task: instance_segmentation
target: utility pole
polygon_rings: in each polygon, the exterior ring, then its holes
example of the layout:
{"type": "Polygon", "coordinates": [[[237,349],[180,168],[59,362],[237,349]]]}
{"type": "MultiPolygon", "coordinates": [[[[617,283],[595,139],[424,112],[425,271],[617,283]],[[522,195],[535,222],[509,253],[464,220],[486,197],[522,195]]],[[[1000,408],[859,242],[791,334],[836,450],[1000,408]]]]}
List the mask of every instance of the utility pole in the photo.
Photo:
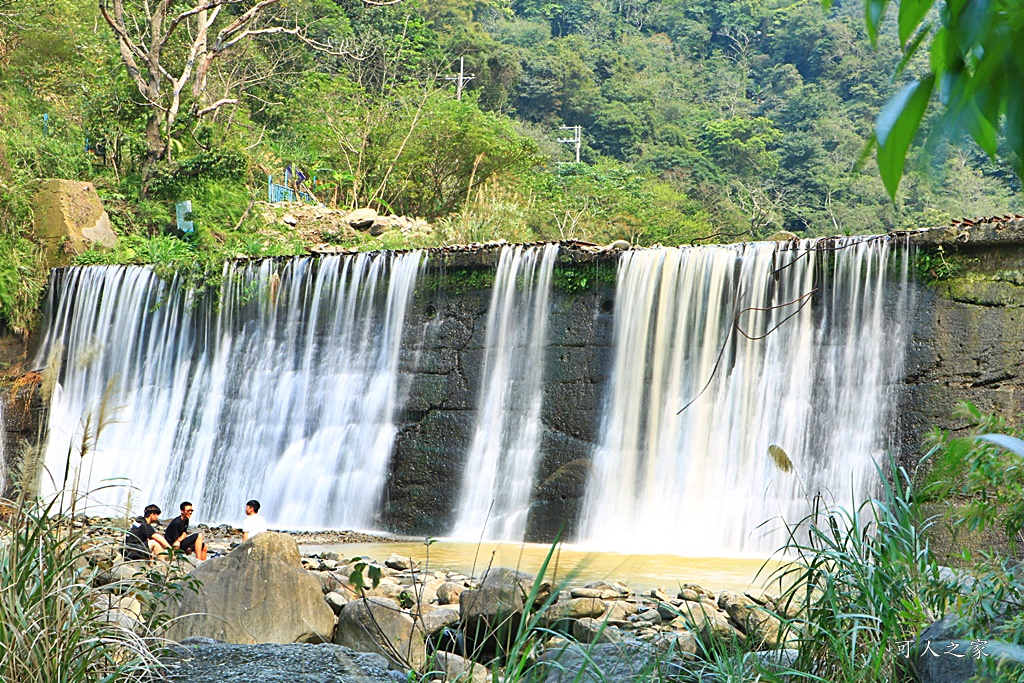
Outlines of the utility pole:
{"type": "Polygon", "coordinates": [[[572,138],[557,139],[559,143],[570,143],[574,144],[575,150],[575,162],[580,163],[581,159],[582,125],[576,125],[574,126],[561,126],[560,130],[570,130],[575,131],[572,138]]]}
{"type": "Polygon", "coordinates": [[[465,84],[474,79],[476,74],[465,74],[464,65],[464,57],[459,57],[459,72],[457,76],[447,76],[443,79],[456,82],[457,88],[457,100],[461,101],[462,94],[465,84]]]}

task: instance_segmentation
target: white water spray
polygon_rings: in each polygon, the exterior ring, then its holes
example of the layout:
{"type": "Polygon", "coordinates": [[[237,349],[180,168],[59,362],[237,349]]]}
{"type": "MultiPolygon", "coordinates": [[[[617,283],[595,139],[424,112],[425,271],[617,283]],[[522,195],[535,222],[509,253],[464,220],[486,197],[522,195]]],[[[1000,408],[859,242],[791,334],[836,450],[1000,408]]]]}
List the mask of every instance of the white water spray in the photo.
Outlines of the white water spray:
{"type": "MultiPolygon", "coordinates": [[[[398,362],[404,318],[423,259],[422,253],[311,257],[226,264],[219,302],[192,297],[177,277],[167,283],[146,267],[69,268],[50,281],[50,322],[38,359],[45,359],[52,345],[64,344],[63,390],[52,407],[47,459],[51,472],[62,466],[70,444],[77,444],[88,418],[95,424],[104,397],[115,421],[103,426],[96,451],[81,463],[84,487],[94,490],[105,481],[128,476],[139,491],[135,499],[175,509],[180,499],[193,501],[203,520],[240,520],[246,499],[260,498],[268,521],[281,527],[371,528],[389,461],[398,405],[398,362]]],[[[114,507],[125,499],[124,490],[108,489],[95,492],[101,502],[114,507]]]]}
{"type": "Polygon", "coordinates": [[[522,540],[525,533],[541,435],[542,382],[547,341],[547,324],[552,277],[557,253],[557,244],[541,247],[505,246],[501,252],[488,314],[481,387],[477,403],[476,428],[464,470],[457,517],[452,536],[475,540],[482,535],[489,540],[522,540]]]}
{"type": "Polygon", "coordinates": [[[828,491],[841,503],[864,499],[875,482],[875,461],[881,459],[887,446],[892,387],[900,376],[906,332],[907,250],[899,263],[891,257],[889,240],[850,238],[834,241],[835,252],[808,253],[816,244],[807,240],[796,246],[765,243],[627,252],[620,261],[616,296],[615,357],[600,446],[596,452],[584,507],[581,540],[594,547],[710,556],[730,553],[775,551],[786,538],[779,518],[795,521],[806,515],[812,494],[828,491]],[[771,444],[780,445],[792,459],[796,473],[781,472],[767,453],[771,444]],[[752,338],[780,327],[763,339],[749,339],[738,331],[730,332],[736,311],[745,309],[737,323],[752,338]],[[680,415],[676,413],[701,390],[710,377],[708,390],[680,415]],[[799,301],[816,287],[815,303],[799,309],[799,301]],[[728,334],[720,367],[714,367],[728,334]]]}

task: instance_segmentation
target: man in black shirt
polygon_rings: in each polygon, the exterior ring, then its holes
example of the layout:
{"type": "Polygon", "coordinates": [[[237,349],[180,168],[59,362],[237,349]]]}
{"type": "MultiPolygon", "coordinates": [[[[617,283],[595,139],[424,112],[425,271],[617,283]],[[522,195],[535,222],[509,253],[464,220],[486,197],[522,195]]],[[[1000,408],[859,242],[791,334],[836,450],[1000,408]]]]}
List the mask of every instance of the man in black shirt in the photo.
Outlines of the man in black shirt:
{"type": "Polygon", "coordinates": [[[194,511],[192,503],[186,501],[180,504],[181,515],[170,522],[165,531],[166,541],[186,554],[194,554],[198,560],[205,561],[207,552],[203,534],[199,533],[188,534],[189,520],[194,511]]]}
{"type": "Polygon", "coordinates": [[[158,520],[161,511],[158,506],[151,504],[144,509],[144,515],[138,518],[127,533],[124,540],[123,555],[125,560],[148,560],[170,546],[162,535],[156,532],[152,525],[158,520]]]}

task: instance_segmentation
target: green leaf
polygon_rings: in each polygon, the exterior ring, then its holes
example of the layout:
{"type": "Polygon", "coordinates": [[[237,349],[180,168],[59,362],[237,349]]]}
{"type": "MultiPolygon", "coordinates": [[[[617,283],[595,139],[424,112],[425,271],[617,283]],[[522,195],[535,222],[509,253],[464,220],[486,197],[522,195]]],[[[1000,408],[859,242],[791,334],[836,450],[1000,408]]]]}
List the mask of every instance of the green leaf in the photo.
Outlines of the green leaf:
{"type": "Polygon", "coordinates": [[[904,169],[906,154],[920,126],[934,87],[935,77],[929,76],[921,81],[912,82],[905,87],[884,106],[876,122],[876,137],[878,144],[877,160],[880,174],[889,196],[894,200],[904,169]]]}
{"type": "Polygon", "coordinates": [[[899,38],[901,45],[906,44],[930,9],[935,0],[900,0],[899,5],[898,23],[899,31],[899,38]]]}
{"type": "Polygon", "coordinates": [[[877,41],[878,29],[884,16],[885,10],[888,4],[889,0],[865,0],[865,14],[868,32],[872,45],[876,45],[877,41]]]}
{"type": "Polygon", "coordinates": [[[376,589],[379,585],[382,577],[382,571],[380,567],[371,565],[368,570],[368,575],[372,583],[372,587],[376,589]]]}
{"type": "Polygon", "coordinates": [[[1005,127],[1007,141],[1017,158],[1016,162],[1019,174],[1023,170],[1024,160],[1024,89],[1018,87],[1009,89],[1007,100],[1005,127]]]}
{"type": "Polygon", "coordinates": [[[904,70],[916,54],[925,37],[930,33],[932,24],[928,23],[921,28],[910,43],[905,47],[903,56],[899,63],[894,71],[893,78],[898,77],[904,70]]]}
{"type": "Polygon", "coordinates": [[[1005,434],[985,434],[976,437],[977,440],[992,443],[1023,458],[1024,458],[1024,440],[1005,434]]]}
{"type": "Polygon", "coordinates": [[[358,562],[353,567],[349,577],[350,583],[359,591],[365,590],[366,586],[364,577],[363,576],[363,572],[367,565],[363,562],[358,562]]]}

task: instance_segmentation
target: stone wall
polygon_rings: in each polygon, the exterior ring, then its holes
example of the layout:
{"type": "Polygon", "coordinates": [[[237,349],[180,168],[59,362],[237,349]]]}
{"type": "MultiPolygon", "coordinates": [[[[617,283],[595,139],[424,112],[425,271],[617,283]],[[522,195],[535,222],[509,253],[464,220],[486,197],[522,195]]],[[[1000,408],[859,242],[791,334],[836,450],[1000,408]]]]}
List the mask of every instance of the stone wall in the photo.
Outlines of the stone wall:
{"type": "Polygon", "coordinates": [[[913,243],[940,266],[937,272],[919,265],[915,287],[916,302],[905,366],[905,388],[902,398],[901,421],[904,462],[919,454],[921,437],[934,426],[957,431],[965,426],[954,414],[959,402],[970,401],[986,412],[995,412],[1017,422],[1024,408],[1024,220],[990,222],[972,227],[937,229],[912,237],[913,243]]]}
{"type": "MultiPolygon", "coordinates": [[[[399,533],[419,535],[444,533],[454,521],[465,463],[464,459],[474,436],[477,399],[481,390],[484,343],[494,269],[493,260],[485,258],[473,263],[462,257],[432,266],[425,275],[407,318],[402,373],[406,401],[393,450],[382,515],[383,526],[399,533]]],[[[589,469],[589,460],[600,429],[600,406],[610,373],[614,293],[615,255],[568,251],[560,255],[553,288],[543,386],[541,452],[528,527],[529,540],[550,540],[566,522],[565,535],[572,536],[589,469]],[[589,281],[585,286],[563,275],[568,271],[589,281]]]]}

